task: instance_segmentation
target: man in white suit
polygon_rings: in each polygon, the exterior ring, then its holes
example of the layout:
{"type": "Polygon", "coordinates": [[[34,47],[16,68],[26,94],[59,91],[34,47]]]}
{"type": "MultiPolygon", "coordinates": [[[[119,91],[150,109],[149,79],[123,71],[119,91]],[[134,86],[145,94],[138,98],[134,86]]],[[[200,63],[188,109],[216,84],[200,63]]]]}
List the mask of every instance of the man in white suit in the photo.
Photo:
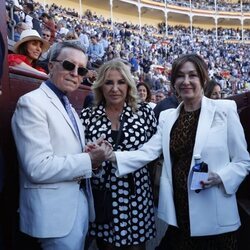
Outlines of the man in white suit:
{"type": "Polygon", "coordinates": [[[12,128],[18,152],[20,167],[20,231],[38,239],[43,249],[82,250],[84,245],[84,241],[88,228],[88,221],[94,219],[94,213],[91,190],[87,184],[83,189],[79,188],[79,180],[91,177],[94,169],[107,158],[108,146],[104,143],[93,144],[91,152],[84,154],[84,133],[82,125],[75,110],[68,111],[65,101],[65,96],[78,88],[86,72],[87,58],[81,48],[73,44],[65,43],[59,43],[52,51],[48,67],[50,72],[50,79],[43,83],[38,89],[26,94],[19,99],[12,121],[12,128]]]}

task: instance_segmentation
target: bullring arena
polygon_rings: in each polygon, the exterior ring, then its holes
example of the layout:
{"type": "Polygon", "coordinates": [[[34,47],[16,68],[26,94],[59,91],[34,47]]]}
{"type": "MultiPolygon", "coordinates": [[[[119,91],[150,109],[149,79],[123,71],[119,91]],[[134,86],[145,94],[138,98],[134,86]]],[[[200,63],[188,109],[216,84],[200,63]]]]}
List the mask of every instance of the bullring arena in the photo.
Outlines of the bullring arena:
{"type": "MultiPolygon", "coordinates": [[[[89,38],[94,34],[98,36],[99,41],[104,31],[105,37],[103,42],[109,44],[109,49],[114,54],[109,56],[109,52],[105,53],[104,60],[110,59],[110,57],[121,57],[127,60],[131,51],[139,64],[139,68],[134,75],[137,80],[141,80],[144,71],[143,67],[151,67],[150,72],[153,79],[146,79],[154,92],[162,88],[167,95],[170,90],[168,84],[168,75],[174,58],[181,54],[191,52],[201,54],[208,64],[210,76],[221,83],[224,96],[243,92],[249,88],[249,64],[247,59],[249,55],[250,19],[249,9],[250,5],[247,1],[162,1],[143,0],[139,1],[96,1],[70,1],[66,0],[63,4],[59,1],[40,1],[35,7],[38,17],[42,12],[46,12],[53,16],[55,24],[63,22],[68,30],[74,30],[75,25],[81,25],[89,38]]],[[[61,39],[57,30],[56,38],[61,39]]],[[[15,27],[12,25],[12,33],[15,27]]]]}

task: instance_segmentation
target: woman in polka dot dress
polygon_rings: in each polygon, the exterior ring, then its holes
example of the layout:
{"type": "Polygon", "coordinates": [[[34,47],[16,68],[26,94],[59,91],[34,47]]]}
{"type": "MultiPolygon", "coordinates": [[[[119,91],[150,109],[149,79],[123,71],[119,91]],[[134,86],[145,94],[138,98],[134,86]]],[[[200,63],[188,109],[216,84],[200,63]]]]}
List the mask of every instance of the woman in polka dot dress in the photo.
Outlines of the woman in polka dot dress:
{"type": "MultiPolygon", "coordinates": [[[[137,103],[137,92],[135,83],[131,75],[129,67],[117,58],[102,65],[99,70],[97,79],[92,87],[95,97],[95,104],[93,107],[84,109],[81,113],[81,117],[85,130],[86,143],[93,141],[102,135],[114,148],[120,126],[122,120],[121,131],[121,136],[118,145],[117,150],[135,150],[149,140],[156,130],[156,121],[152,109],[146,104],[141,104],[137,103]]],[[[91,223],[89,231],[90,235],[96,238],[98,247],[102,250],[109,249],[125,249],[144,250],[146,241],[155,237],[155,225],[153,199],[151,183],[149,173],[147,166],[143,167],[132,174],[117,178],[115,174],[116,169],[106,162],[103,165],[104,172],[101,178],[92,178],[92,189],[102,186],[111,190],[112,196],[112,221],[106,224],[91,223]],[[110,173],[110,177],[107,177],[108,173],[110,173]]]]}

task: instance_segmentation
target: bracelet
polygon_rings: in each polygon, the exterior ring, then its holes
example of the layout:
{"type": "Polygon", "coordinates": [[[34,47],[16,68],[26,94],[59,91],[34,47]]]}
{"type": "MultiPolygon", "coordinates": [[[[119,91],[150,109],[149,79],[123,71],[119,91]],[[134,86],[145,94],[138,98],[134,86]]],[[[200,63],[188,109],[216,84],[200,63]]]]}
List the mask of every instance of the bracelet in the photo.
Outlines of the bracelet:
{"type": "Polygon", "coordinates": [[[98,165],[96,168],[92,168],[92,171],[95,171],[99,169],[98,165]]]}

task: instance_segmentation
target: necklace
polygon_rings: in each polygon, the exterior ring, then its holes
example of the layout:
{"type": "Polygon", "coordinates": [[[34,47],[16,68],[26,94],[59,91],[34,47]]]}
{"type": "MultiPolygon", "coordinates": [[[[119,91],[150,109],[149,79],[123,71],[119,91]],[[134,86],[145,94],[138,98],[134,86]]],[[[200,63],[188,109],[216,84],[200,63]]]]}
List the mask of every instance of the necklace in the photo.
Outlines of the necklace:
{"type": "Polygon", "coordinates": [[[183,107],[183,110],[182,111],[184,116],[187,117],[188,121],[189,120],[193,118],[197,116],[195,115],[197,115],[201,112],[200,111],[201,108],[198,109],[193,111],[186,111],[183,107]]]}

